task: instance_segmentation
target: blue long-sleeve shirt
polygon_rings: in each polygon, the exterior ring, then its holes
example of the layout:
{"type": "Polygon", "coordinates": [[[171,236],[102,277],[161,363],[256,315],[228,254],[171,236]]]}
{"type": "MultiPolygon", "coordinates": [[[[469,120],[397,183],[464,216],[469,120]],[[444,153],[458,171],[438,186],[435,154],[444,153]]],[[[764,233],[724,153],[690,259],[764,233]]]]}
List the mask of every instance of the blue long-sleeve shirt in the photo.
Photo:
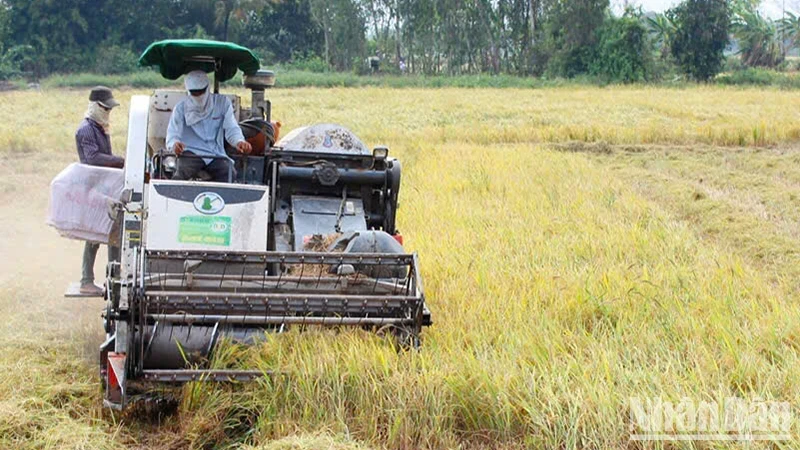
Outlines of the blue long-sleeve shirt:
{"type": "MultiPolygon", "coordinates": [[[[227,157],[223,142],[227,141],[230,145],[235,146],[245,139],[235,117],[230,99],[222,95],[216,94],[211,94],[212,112],[208,118],[190,126],[186,124],[184,111],[185,103],[192,100],[187,98],[179,102],[173,110],[167,130],[166,143],[167,149],[172,150],[176,142],[182,142],[185,146],[185,150],[199,156],[227,157]]],[[[205,164],[210,164],[214,159],[204,158],[205,164]]]]}
{"type": "Polygon", "coordinates": [[[112,154],[110,138],[104,131],[100,125],[90,119],[84,119],[81,123],[75,135],[78,155],[81,163],[94,166],[115,167],[120,168],[124,166],[124,159],[118,156],[112,154]]]}

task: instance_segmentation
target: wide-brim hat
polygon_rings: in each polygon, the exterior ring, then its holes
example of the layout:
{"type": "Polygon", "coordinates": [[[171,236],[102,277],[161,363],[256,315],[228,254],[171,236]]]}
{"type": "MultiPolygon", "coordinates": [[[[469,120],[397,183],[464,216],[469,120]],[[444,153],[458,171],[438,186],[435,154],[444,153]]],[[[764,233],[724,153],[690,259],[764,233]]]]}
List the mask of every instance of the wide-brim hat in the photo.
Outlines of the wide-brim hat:
{"type": "Polygon", "coordinates": [[[103,86],[97,86],[91,90],[89,100],[98,103],[107,108],[113,108],[120,105],[120,104],[113,96],[111,89],[107,87],[103,86]]]}

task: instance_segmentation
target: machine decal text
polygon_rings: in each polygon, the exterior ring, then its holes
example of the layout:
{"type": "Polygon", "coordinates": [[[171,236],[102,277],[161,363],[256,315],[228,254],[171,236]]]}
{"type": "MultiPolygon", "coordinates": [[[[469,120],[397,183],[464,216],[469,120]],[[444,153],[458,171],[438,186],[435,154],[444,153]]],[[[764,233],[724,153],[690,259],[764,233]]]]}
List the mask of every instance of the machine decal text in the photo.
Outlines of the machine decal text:
{"type": "Polygon", "coordinates": [[[229,246],[231,242],[231,217],[185,216],[180,218],[178,241],[182,243],[229,246]]]}

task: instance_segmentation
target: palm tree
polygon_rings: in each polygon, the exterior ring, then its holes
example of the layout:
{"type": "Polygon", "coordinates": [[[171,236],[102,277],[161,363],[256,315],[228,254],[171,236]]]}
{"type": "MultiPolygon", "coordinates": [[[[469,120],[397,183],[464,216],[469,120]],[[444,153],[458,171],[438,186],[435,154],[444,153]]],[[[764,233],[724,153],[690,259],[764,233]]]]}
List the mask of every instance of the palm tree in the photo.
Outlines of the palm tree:
{"type": "Polygon", "coordinates": [[[800,45],[800,16],[794,14],[786,10],[784,18],[780,20],[778,27],[778,31],[790,41],[793,47],[800,45]]]}
{"type": "Polygon", "coordinates": [[[775,23],[762,17],[756,8],[750,7],[737,8],[733,15],[732,30],[739,44],[742,61],[746,66],[774,67],[783,61],[783,53],[781,49],[780,37],[775,23]]]}
{"type": "Polygon", "coordinates": [[[650,32],[655,38],[655,40],[661,51],[661,57],[666,58],[670,52],[670,44],[676,28],[674,23],[664,14],[659,14],[652,17],[648,17],[646,22],[650,32]]]}

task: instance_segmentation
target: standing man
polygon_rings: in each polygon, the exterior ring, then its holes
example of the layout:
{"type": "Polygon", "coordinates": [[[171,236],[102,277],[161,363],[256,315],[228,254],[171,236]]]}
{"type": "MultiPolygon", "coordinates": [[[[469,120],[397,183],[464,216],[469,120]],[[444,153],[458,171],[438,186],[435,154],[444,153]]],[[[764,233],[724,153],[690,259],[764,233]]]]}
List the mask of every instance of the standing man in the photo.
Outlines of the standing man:
{"type": "MultiPolygon", "coordinates": [[[[119,168],[124,167],[124,159],[112,154],[109,131],[110,127],[109,118],[111,110],[119,104],[114,98],[110,89],[101,85],[91,90],[89,98],[89,106],[75,136],[80,163],[95,166],[119,168]]],[[[94,265],[99,244],[86,241],[84,248],[82,266],[82,276],[80,284],[80,293],[86,295],[103,296],[104,289],[94,284],[94,265]]],[[[108,247],[109,261],[118,259],[119,247],[108,247]]]]}
{"type": "Polygon", "coordinates": [[[193,178],[200,170],[204,170],[210,174],[214,182],[229,182],[229,174],[233,172],[232,161],[227,157],[224,147],[225,140],[241,152],[247,154],[252,151],[251,145],[246,141],[235,117],[231,102],[227,97],[209,92],[209,78],[205,72],[198,70],[187,73],[185,77],[185,87],[190,97],[180,101],[173,110],[167,130],[166,147],[177,155],[194,156],[180,158],[173,180],[187,180],[193,178]]]}

